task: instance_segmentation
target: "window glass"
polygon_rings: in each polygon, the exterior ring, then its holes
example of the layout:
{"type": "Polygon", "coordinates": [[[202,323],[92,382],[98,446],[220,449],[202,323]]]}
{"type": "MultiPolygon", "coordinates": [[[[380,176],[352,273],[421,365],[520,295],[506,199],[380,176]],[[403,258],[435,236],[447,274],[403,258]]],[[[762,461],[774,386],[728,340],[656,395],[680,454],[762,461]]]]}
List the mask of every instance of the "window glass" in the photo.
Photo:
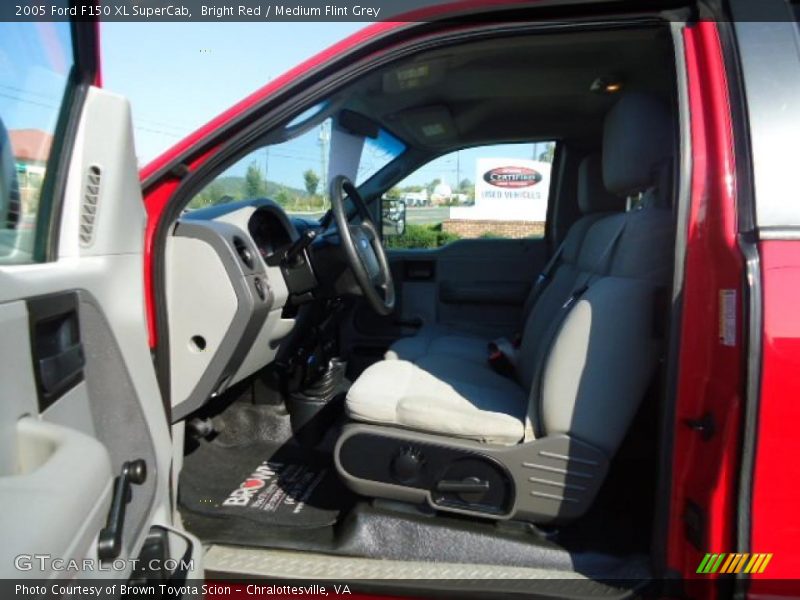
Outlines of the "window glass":
{"type": "Polygon", "coordinates": [[[367,180],[396,158],[405,151],[405,145],[399,140],[385,130],[381,130],[376,138],[366,138],[359,166],[356,184],[359,185],[367,180]]]}
{"type": "Polygon", "coordinates": [[[318,126],[284,143],[264,147],[252,152],[227,169],[193,198],[187,208],[194,209],[240,200],[266,198],[276,201],[290,214],[319,218],[327,209],[327,195],[322,182],[326,179],[330,133],[330,118],[318,126]]]}
{"type": "Polygon", "coordinates": [[[35,233],[42,193],[53,149],[57,143],[54,137],[70,71],[73,65],[73,56],[69,23],[38,22],[34,23],[15,22],[11,23],[0,23],[0,261],[4,263],[23,263],[33,261],[35,233]]]}
{"type": "Polygon", "coordinates": [[[420,248],[437,247],[459,239],[525,238],[543,236],[549,196],[551,168],[556,148],[556,142],[493,145],[461,150],[435,159],[408,176],[384,195],[384,216],[403,213],[393,207],[400,204],[404,210],[404,227],[383,227],[387,247],[420,248]],[[392,229],[403,234],[392,235],[392,229]]]}
{"type": "MultiPolygon", "coordinates": [[[[230,167],[202,190],[188,205],[188,209],[197,209],[232,201],[261,198],[268,198],[280,204],[288,214],[305,218],[319,219],[330,207],[326,182],[329,177],[329,155],[331,143],[331,120],[327,119],[321,124],[286,142],[261,148],[249,154],[230,167]]],[[[382,130],[375,139],[366,139],[360,157],[357,182],[362,183],[399,155],[405,148],[401,142],[386,132],[382,130]]]]}

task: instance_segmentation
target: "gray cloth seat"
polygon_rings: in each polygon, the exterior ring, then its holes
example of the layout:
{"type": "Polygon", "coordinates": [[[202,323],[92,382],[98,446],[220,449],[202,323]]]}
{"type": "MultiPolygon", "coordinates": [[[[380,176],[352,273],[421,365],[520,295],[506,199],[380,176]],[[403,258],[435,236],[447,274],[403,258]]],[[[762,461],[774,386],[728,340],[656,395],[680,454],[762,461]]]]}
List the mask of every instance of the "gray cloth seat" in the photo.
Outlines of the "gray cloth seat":
{"type": "Polygon", "coordinates": [[[454,357],[427,357],[417,364],[401,360],[385,361],[381,367],[367,369],[359,378],[346,399],[349,417],[357,421],[400,426],[421,431],[432,431],[454,437],[478,440],[482,442],[508,445],[518,443],[525,435],[524,419],[527,395],[520,385],[489,370],[460,368],[456,365],[447,365],[448,361],[459,362],[454,357]]]}
{"type": "MultiPolygon", "coordinates": [[[[624,210],[625,200],[607,191],[603,182],[601,155],[597,153],[588,156],[582,161],[578,171],[577,190],[578,205],[582,215],[570,228],[557,254],[551,270],[551,277],[558,277],[562,285],[577,274],[575,267],[581,248],[589,228],[601,218],[624,210]]],[[[469,362],[485,364],[488,356],[487,349],[490,339],[444,324],[428,324],[413,336],[400,339],[393,344],[385,355],[386,359],[400,359],[415,362],[428,354],[456,356],[469,362]]],[[[510,340],[521,332],[538,294],[535,283],[531,282],[531,289],[524,304],[522,321],[516,331],[505,332],[510,340]]]]}
{"type": "Polygon", "coordinates": [[[645,196],[631,211],[580,219],[567,235],[561,258],[547,285],[532,300],[524,326],[514,379],[495,374],[486,361],[486,340],[453,331],[424,332],[413,348],[393,347],[396,358],[375,363],[362,374],[347,393],[346,409],[351,419],[494,444],[512,445],[562,433],[612,456],[623,439],[656,368],[663,341],[653,325],[661,316],[657,311],[659,292],[670,285],[675,228],[665,189],[654,189],[672,151],[672,127],[668,113],[659,101],[643,95],[629,95],[620,100],[607,117],[603,145],[603,181],[620,199],[645,196]]]}

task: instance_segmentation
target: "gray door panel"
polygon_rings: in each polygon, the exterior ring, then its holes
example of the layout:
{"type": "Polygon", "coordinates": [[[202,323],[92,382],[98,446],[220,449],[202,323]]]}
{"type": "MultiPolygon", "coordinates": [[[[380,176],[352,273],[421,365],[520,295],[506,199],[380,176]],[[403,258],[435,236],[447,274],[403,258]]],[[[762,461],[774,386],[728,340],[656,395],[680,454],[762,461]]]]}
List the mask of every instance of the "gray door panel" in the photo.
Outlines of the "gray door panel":
{"type": "Polygon", "coordinates": [[[399,307],[401,320],[410,322],[420,318],[425,324],[442,324],[480,333],[509,333],[518,327],[522,305],[533,281],[545,263],[545,245],[543,239],[472,239],[459,241],[434,250],[403,250],[390,252],[391,262],[401,265],[394,270],[400,274],[401,302],[399,307]],[[418,266],[426,263],[432,267],[427,272],[418,266]]]}
{"type": "MultiPolygon", "coordinates": [[[[119,559],[136,558],[152,526],[172,526],[172,509],[169,501],[171,441],[148,343],[145,310],[143,247],[145,216],[136,166],[129,106],[124,98],[90,87],[77,130],[61,213],[58,259],[42,264],[0,265],[0,395],[0,497],[1,577],[44,577],[63,574],[40,570],[36,562],[29,571],[19,572],[10,557],[21,554],[51,554],[53,558],[98,559],[97,539],[106,524],[116,481],[126,461],[143,459],[148,472],[143,484],[132,485],[122,529],[119,559]],[[94,198],[90,232],[84,215],[90,174],[94,198]]],[[[103,572],[102,577],[128,578],[130,568],[103,572]]],[[[92,577],[92,572],[66,573],[71,577],[92,577]]]]}

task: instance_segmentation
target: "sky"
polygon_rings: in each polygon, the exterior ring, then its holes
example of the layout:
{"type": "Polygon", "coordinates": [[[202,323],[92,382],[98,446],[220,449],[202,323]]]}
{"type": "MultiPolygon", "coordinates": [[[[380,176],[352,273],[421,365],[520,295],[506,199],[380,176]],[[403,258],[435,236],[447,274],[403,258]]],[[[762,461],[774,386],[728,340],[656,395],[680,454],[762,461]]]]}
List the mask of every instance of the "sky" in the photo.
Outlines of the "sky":
{"type": "Polygon", "coordinates": [[[69,25],[65,23],[5,23],[0,23],[0,117],[8,130],[34,128],[50,132],[54,130],[69,71],[72,64],[69,25]]]}
{"type": "Polygon", "coordinates": [[[367,23],[339,22],[313,23],[229,23],[225,22],[193,23],[108,23],[103,23],[101,34],[104,87],[125,96],[131,101],[138,159],[144,165],[184,137],[241,99],[304,60],[364,27],[367,23]]]}

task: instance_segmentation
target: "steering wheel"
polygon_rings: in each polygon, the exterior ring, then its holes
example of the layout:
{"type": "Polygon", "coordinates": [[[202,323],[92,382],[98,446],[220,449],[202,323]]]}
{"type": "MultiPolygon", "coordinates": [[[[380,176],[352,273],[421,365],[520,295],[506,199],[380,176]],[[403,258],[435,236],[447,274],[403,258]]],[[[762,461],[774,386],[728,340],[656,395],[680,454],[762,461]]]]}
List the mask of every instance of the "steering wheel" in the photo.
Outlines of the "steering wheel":
{"type": "Polygon", "coordinates": [[[395,289],[388,262],[380,237],[364,201],[351,181],[347,177],[339,175],[332,180],[330,192],[331,208],[338,230],[342,248],[357,282],[370,306],[380,315],[388,315],[392,313],[395,303],[395,289]],[[345,195],[350,197],[363,221],[359,224],[349,223],[344,203],[345,195]]]}

